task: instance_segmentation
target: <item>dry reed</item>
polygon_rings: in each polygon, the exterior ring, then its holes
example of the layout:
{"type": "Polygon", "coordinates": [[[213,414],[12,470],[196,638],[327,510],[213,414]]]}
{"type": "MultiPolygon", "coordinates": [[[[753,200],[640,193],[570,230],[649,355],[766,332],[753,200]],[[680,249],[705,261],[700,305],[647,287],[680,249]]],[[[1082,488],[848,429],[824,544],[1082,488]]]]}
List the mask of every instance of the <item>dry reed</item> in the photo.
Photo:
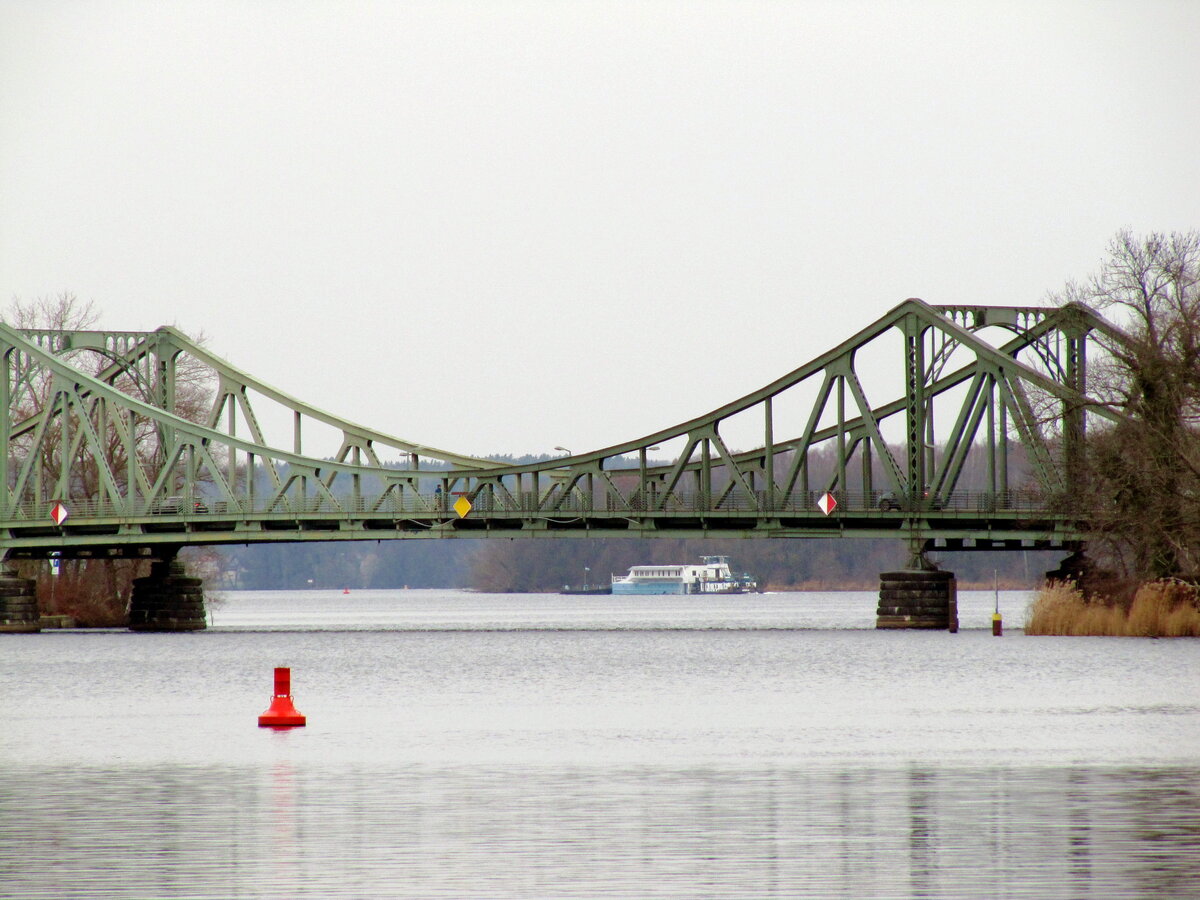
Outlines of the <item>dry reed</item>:
{"type": "Polygon", "coordinates": [[[1177,581],[1160,581],[1146,584],[1139,588],[1128,610],[1101,598],[1087,599],[1073,583],[1053,582],[1041,591],[1026,611],[1025,633],[1031,635],[1076,635],[1161,637],[1200,636],[1200,594],[1196,587],[1177,581]]]}

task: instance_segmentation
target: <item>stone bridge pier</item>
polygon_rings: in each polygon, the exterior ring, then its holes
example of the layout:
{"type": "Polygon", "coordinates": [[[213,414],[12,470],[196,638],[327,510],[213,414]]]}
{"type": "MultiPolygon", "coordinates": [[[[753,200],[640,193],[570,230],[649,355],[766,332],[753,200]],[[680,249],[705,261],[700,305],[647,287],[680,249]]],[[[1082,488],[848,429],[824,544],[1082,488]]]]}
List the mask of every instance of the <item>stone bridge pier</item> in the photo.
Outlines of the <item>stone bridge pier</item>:
{"type": "Polygon", "coordinates": [[[1055,582],[1073,584],[1087,597],[1098,595],[1115,596],[1120,590],[1121,586],[1119,577],[1115,572],[1101,568],[1086,552],[1086,546],[1080,546],[1069,556],[1060,562],[1056,569],[1045,572],[1045,579],[1047,584],[1055,582]]]}
{"type": "Polygon", "coordinates": [[[34,579],[18,577],[15,566],[10,562],[6,561],[0,564],[0,633],[34,633],[40,631],[40,617],[36,597],[36,583],[34,579]]]}
{"type": "Polygon", "coordinates": [[[876,629],[917,629],[958,631],[957,584],[953,572],[940,570],[919,551],[914,553],[906,569],[881,573],[876,629]]]}
{"type": "Polygon", "coordinates": [[[205,629],[207,625],[202,578],[187,576],[185,564],[173,553],[161,559],[152,561],[149,575],[134,579],[130,603],[129,628],[134,631],[193,631],[205,629]]]}

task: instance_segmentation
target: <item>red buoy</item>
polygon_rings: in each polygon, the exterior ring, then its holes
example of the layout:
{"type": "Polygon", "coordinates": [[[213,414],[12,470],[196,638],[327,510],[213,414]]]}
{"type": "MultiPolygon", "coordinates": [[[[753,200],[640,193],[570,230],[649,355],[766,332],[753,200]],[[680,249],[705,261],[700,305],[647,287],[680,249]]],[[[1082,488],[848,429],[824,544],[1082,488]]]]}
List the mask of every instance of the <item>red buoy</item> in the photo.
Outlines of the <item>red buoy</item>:
{"type": "Polygon", "coordinates": [[[269,709],[257,718],[260,727],[287,727],[304,726],[307,718],[294,707],[290,684],[290,668],[276,667],[274,671],[274,694],[269,709]]]}

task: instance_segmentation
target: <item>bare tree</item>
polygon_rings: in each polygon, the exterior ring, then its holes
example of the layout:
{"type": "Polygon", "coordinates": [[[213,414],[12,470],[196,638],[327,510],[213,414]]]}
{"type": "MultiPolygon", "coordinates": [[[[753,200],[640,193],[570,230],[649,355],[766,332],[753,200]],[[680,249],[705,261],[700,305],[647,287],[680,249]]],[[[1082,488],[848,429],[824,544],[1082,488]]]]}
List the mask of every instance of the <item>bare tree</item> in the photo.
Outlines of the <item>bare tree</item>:
{"type": "Polygon", "coordinates": [[[1139,236],[1125,229],[1112,238],[1100,269],[1084,282],[1071,282],[1052,298],[1060,303],[1081,302],[1103,313],[1126,332],[1127,337],[1099,336],[1106,355],[1090,364],[1088,392],[1127,417],[1121,425],[1105,427],[1093,421],[1086,450],[1086,483],[1077,487],[1111,557],[1130,575],[1142,579],[1200,572],[1200,270],[1200,231],[1139,236]]]}

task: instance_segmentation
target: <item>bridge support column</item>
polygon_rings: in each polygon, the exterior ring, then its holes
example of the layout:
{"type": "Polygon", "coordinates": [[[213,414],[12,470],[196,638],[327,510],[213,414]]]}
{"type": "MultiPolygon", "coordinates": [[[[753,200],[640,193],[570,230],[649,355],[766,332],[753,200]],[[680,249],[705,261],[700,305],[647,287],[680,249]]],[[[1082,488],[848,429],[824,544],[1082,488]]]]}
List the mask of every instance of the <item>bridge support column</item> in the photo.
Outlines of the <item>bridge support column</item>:
{"type": "Polygon", "coordinates": [[[922,556],[904,570],[881,573],[876,629],[936,629],[958,632],[957,598],[957,584],[953,573],[937,569],[922,556]]]}
{"type": "Polygon", "coordinates": [[[11,563],[5,562],[0,565],[0,633],[34,633],[40,631],[40,617],[36,599],[36,583],[34,579],[22,578],[17,575],[15,567],[11,563]]]}
{"type": "Polygon", "coordinates": [[[1074,582],[1078,584],[1082,582],[1092,567],[1090,562],[1082,550],[1078,550],[1060,562],[1058,568],[1045,572],[1046,581],[1074,582]]]}
{"type": "Polygon", "coordinates": [[[1100,569],[1086,554],[1084,549],[1078,549],[1060,563],[1058,568],[1045,573],[1046,583],[1055,582],[1073,583],[1085,596],[1090,597],[1097,594],[1106,594],[1113,595],[1118,592],[1117,577],[1113,572],[1100,569]]]}
{"type": "Polygon", "coordinates": [[[191,631],[204,629],[207,625],[203,594],[202,579],[188,576],[183,562],[173,557],[165,560],[152,562],[150,575],[134,579],[130,603],[129,628],[135,631],[191,631]]]}

